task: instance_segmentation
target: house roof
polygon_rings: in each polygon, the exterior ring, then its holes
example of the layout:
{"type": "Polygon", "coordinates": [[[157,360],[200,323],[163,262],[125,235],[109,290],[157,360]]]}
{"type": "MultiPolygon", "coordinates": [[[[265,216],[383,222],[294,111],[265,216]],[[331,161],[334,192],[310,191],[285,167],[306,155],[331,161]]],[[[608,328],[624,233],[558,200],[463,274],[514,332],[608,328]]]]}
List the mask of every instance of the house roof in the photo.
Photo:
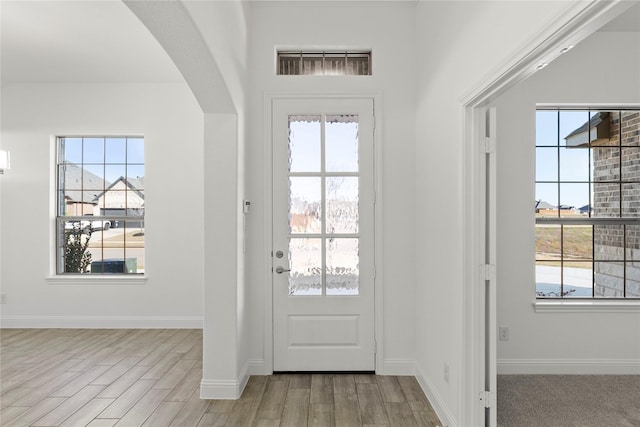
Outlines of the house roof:
{"type": "Polygon", "coordinates": [[[590,143],[594,143],[609,137],[609,122],[610,112],[599,112],[598,114],[593,116],[585,123],[571,132],[564,138],[566,142],[567,147],[585,147],[590,143]]]}
{"type": "Polygon", "coordinates": [[[134,178],[126,178],[121,176],[103,191],[98,193],[95,198],[96,201],[104,194],[110,190],[121,181],[126,187],[135,192],[140,198],[144,200],[144,177],[134,178]]]}
{"type": "Polygon", "coordinates": [[[555,206],[552,205],[544,201],[540,200],[535,202],[535,209],[555,209],[555,206]]]}
{"type": "Polygon", "coordinates": [[[83,192],[80,188],[84,188],[85,198],[84,203],[95,203],[96,198],[109,183],[96,175],[74,163],[69,162],[65,162],[63,166],[64,168],[64,173],[62,177],[65,181],[59,185],[64,189],[64,197],[68,202],[83,203],[83,192]]]}

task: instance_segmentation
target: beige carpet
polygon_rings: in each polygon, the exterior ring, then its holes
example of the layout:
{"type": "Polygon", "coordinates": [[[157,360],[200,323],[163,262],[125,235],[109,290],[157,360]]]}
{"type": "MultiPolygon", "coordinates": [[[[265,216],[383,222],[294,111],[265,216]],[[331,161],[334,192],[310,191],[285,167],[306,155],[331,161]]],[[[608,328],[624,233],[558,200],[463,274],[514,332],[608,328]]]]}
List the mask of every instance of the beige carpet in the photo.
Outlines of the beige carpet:
{"type": "Polygon", "coordinates": [[[527,426],[538,427],[613,427],[640,426],[640,375],[499,375],[497,385],[498,427],[523,427],[527,426]]]}

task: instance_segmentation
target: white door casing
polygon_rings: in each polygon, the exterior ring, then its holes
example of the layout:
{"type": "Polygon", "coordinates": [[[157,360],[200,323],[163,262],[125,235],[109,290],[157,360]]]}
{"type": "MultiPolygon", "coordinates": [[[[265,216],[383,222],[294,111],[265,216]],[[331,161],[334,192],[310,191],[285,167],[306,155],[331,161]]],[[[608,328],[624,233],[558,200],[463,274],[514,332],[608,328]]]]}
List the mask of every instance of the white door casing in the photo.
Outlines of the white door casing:
{"type": "Polygon", "coordinates": [[[273,345],[274,355],[274,371],[373,371],[375,367],[374,312],[374,197],[373,98],[317,98],[313,99],[272,99],[272,106],[272,198],[273,345]]]}

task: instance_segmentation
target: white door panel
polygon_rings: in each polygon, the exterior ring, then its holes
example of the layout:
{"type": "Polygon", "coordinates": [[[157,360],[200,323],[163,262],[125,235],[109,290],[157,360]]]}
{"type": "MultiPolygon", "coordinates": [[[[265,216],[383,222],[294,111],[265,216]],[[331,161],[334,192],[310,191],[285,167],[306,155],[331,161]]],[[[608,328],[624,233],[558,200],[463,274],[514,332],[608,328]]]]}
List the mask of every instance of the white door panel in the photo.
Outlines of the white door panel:
{"type": "Polygon", "coordinates": [[[371,99],[274,99],[273,104],[273,258],[274,371],[309,371],[374,370],[374,277],[373,103],[371,99]]]}

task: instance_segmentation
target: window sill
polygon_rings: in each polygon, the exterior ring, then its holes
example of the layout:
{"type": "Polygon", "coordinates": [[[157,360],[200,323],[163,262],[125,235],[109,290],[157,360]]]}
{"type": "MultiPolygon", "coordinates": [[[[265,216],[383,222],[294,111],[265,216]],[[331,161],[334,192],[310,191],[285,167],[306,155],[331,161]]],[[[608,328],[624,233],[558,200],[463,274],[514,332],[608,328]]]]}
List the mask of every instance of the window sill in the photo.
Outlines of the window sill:
{"type": "Polygon", "coordinates": [[[614,300],[616,301],[587,301],[583,300],[569,301],[560,301],[538,300],[532,304],[535,312],[541,312],[566,313],[570,312],[575,313],[640,313],[640,300],[626,301],[614,300]]]}
{"type": "Polygon", "coordinates": [[[83,276],[72,276],[59,275],[55,276],[50,276],[45,278],[47,283],[55,285],[84,285],[82,286],[91,285],[142,285],[146,283],[148,276],[140,275],[133,276],[129,275],[97,276],[81,275],[83,276]]]}

